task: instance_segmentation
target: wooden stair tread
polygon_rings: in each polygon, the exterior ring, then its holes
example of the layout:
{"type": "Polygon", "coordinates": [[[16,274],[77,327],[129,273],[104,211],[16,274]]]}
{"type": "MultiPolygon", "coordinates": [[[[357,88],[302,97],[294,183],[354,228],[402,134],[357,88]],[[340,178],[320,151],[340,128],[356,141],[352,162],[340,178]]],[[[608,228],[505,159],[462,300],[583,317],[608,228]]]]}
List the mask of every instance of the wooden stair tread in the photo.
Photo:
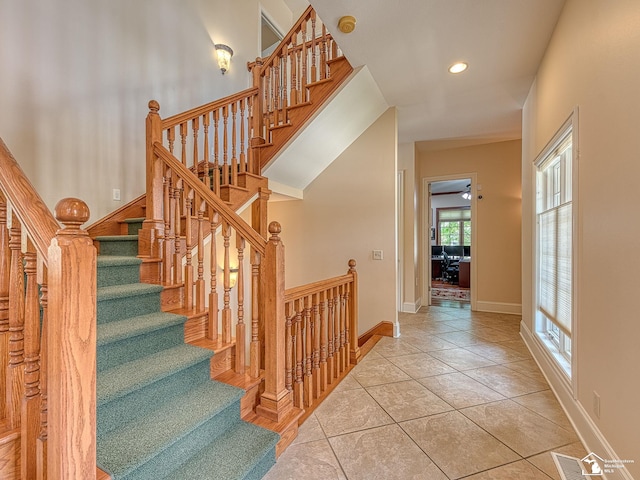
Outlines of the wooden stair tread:
{"type": "Polygon", "coordinates": [[[262,370],[260,376],[253,378],[246,372],[241,374],[237,373],[233,370],[228,371],[223,373],[216,377],[216,380],[245,390],[249,390],[262,382],[264,377],[264,373],[262,370]]]}
{"type": "Polygon", "coordinates": [[[235,338],[232,338],[231,342],[223,343],[222,339],[212,340],[204,338],[200,338],[187,342],[191,345],[211,350],[217,353],[227,350],[236,346],[235,338]]]}

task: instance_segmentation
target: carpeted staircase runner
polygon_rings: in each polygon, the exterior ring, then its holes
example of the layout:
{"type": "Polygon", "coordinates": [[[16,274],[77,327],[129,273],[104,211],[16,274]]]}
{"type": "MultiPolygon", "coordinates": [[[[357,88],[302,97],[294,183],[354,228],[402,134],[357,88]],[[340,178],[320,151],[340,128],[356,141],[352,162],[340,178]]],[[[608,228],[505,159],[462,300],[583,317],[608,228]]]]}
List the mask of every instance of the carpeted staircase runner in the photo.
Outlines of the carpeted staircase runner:
{"type": "MultiPolygon", "coordinates": [[[[97,447],[98,466],[111,475],[112,480],[157,479],[193,480],[200,479],[232,480],[239,479],[260,479],[275,462],[275,446],[279,438],[277,434],[240,420],[240,401],[244,392],[240,389],[209,379],[211,351],[184,344],[184,316],[162,312],[160,301],[161,286],[139,283],[140,261],[137,257],[137,235],[97,237],[101,253],[98,258],[97,447]]],[[[128,230],[135,233],[141,227],[139,223],[131,222],[128,230]]]]}

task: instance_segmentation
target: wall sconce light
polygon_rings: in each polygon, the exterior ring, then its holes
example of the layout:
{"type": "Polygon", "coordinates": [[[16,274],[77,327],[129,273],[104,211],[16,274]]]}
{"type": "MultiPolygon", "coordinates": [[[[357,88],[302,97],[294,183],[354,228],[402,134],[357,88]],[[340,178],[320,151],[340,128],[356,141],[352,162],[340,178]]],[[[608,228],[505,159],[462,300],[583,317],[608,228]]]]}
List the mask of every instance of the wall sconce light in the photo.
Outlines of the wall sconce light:
{"type": "Polygon", "coordinates": [[[217,56],[218,65],[220,69],[221,69],[223,76],[228,69],[230,65],[230,61],[233,55],[233,50],[229,46],[222,44],[215,44],[215,48],[217,56]]]}
{"type": "Polygon", "coordinates": [[[239,269],[237,267],[235,268],[230,268],[230,275],[229,280],[230,284],[230,288],[234,288],[236,286],[238,278],[238,273],[239,269]]]}

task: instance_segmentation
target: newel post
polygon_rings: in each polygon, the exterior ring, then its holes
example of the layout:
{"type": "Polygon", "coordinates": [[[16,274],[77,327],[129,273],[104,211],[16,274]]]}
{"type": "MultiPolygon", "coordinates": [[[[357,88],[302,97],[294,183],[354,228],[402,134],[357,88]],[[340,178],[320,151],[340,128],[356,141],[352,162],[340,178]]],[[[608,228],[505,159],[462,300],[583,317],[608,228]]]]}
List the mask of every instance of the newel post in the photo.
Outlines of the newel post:
{"type": "Polygon", "coordinates": [[[265,304],[264,316],[265,332],[265,390],[262,394],[260,404],[255,410],[258,414],[276,422],[280,421],[292,409],[292,397],[285,385],[285,345],[286,341],[285,332],[285,320],[284,297],[285,288],[284,277],[284,247],[279,236],[281,229],[280,223],[272,222],[269,226],[270,237],[266,247],[265,257],[263,265],[265,280],[264,298],[265,304]]]}
{"type": "MultiPolygon", "coordinates": [[[[146,120],[146,218],[139,236],[139,255],[147,257],[161,257],[159,242],[163,234],[164,223],[163,209],[163,179],[162,162],[154,152],[154,143],[162,141],[162,121],[158,112],[160,108],[158,101],[152,100],[148,103],[149,111],[146,120]]],[[[160,282],[160,275],[157,271],[157,281],[160,282]]]]}
{"type": "Polygon", "coordinates": [[[358,277],[356,269],[356,262],[354,259],[350,259],[348,263],[349,267],[348,273],[353,277],[351,287],[349,319],[350,323],[349,328],[350,337],[349,341],[350,345],[350,364],[357,364],[360,360],[361,353],[359,348],[358,339],[358,277]]]}
{"type": "Polygon", "coordinates": [[[58,202],[55,209],[56,219],[65,226],[57,232],[48,249],[48,334],[47,347],[48,437],[47,470],[48,478],[56,480],[69,479],[96,479],[96,319],[97,273],[96,250],[88,233],[79,227],[89,219],[89,209],[85,203],[78,199],[68,198],[58,202]]]}

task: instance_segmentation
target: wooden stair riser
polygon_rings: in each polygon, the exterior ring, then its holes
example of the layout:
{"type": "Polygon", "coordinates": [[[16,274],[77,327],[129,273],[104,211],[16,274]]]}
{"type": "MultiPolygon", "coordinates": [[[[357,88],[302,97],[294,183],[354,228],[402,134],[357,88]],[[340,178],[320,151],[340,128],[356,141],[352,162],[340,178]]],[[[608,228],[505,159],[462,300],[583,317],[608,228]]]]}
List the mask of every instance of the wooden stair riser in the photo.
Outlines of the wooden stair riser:
{"type": "Polygon", "coordinates": [[[20,453],[21,441],[20,432],[19,428],[14,430],[0,434],[0,479],[7,480],[20,480],[20,464],[21,460],[20,453]]]}

